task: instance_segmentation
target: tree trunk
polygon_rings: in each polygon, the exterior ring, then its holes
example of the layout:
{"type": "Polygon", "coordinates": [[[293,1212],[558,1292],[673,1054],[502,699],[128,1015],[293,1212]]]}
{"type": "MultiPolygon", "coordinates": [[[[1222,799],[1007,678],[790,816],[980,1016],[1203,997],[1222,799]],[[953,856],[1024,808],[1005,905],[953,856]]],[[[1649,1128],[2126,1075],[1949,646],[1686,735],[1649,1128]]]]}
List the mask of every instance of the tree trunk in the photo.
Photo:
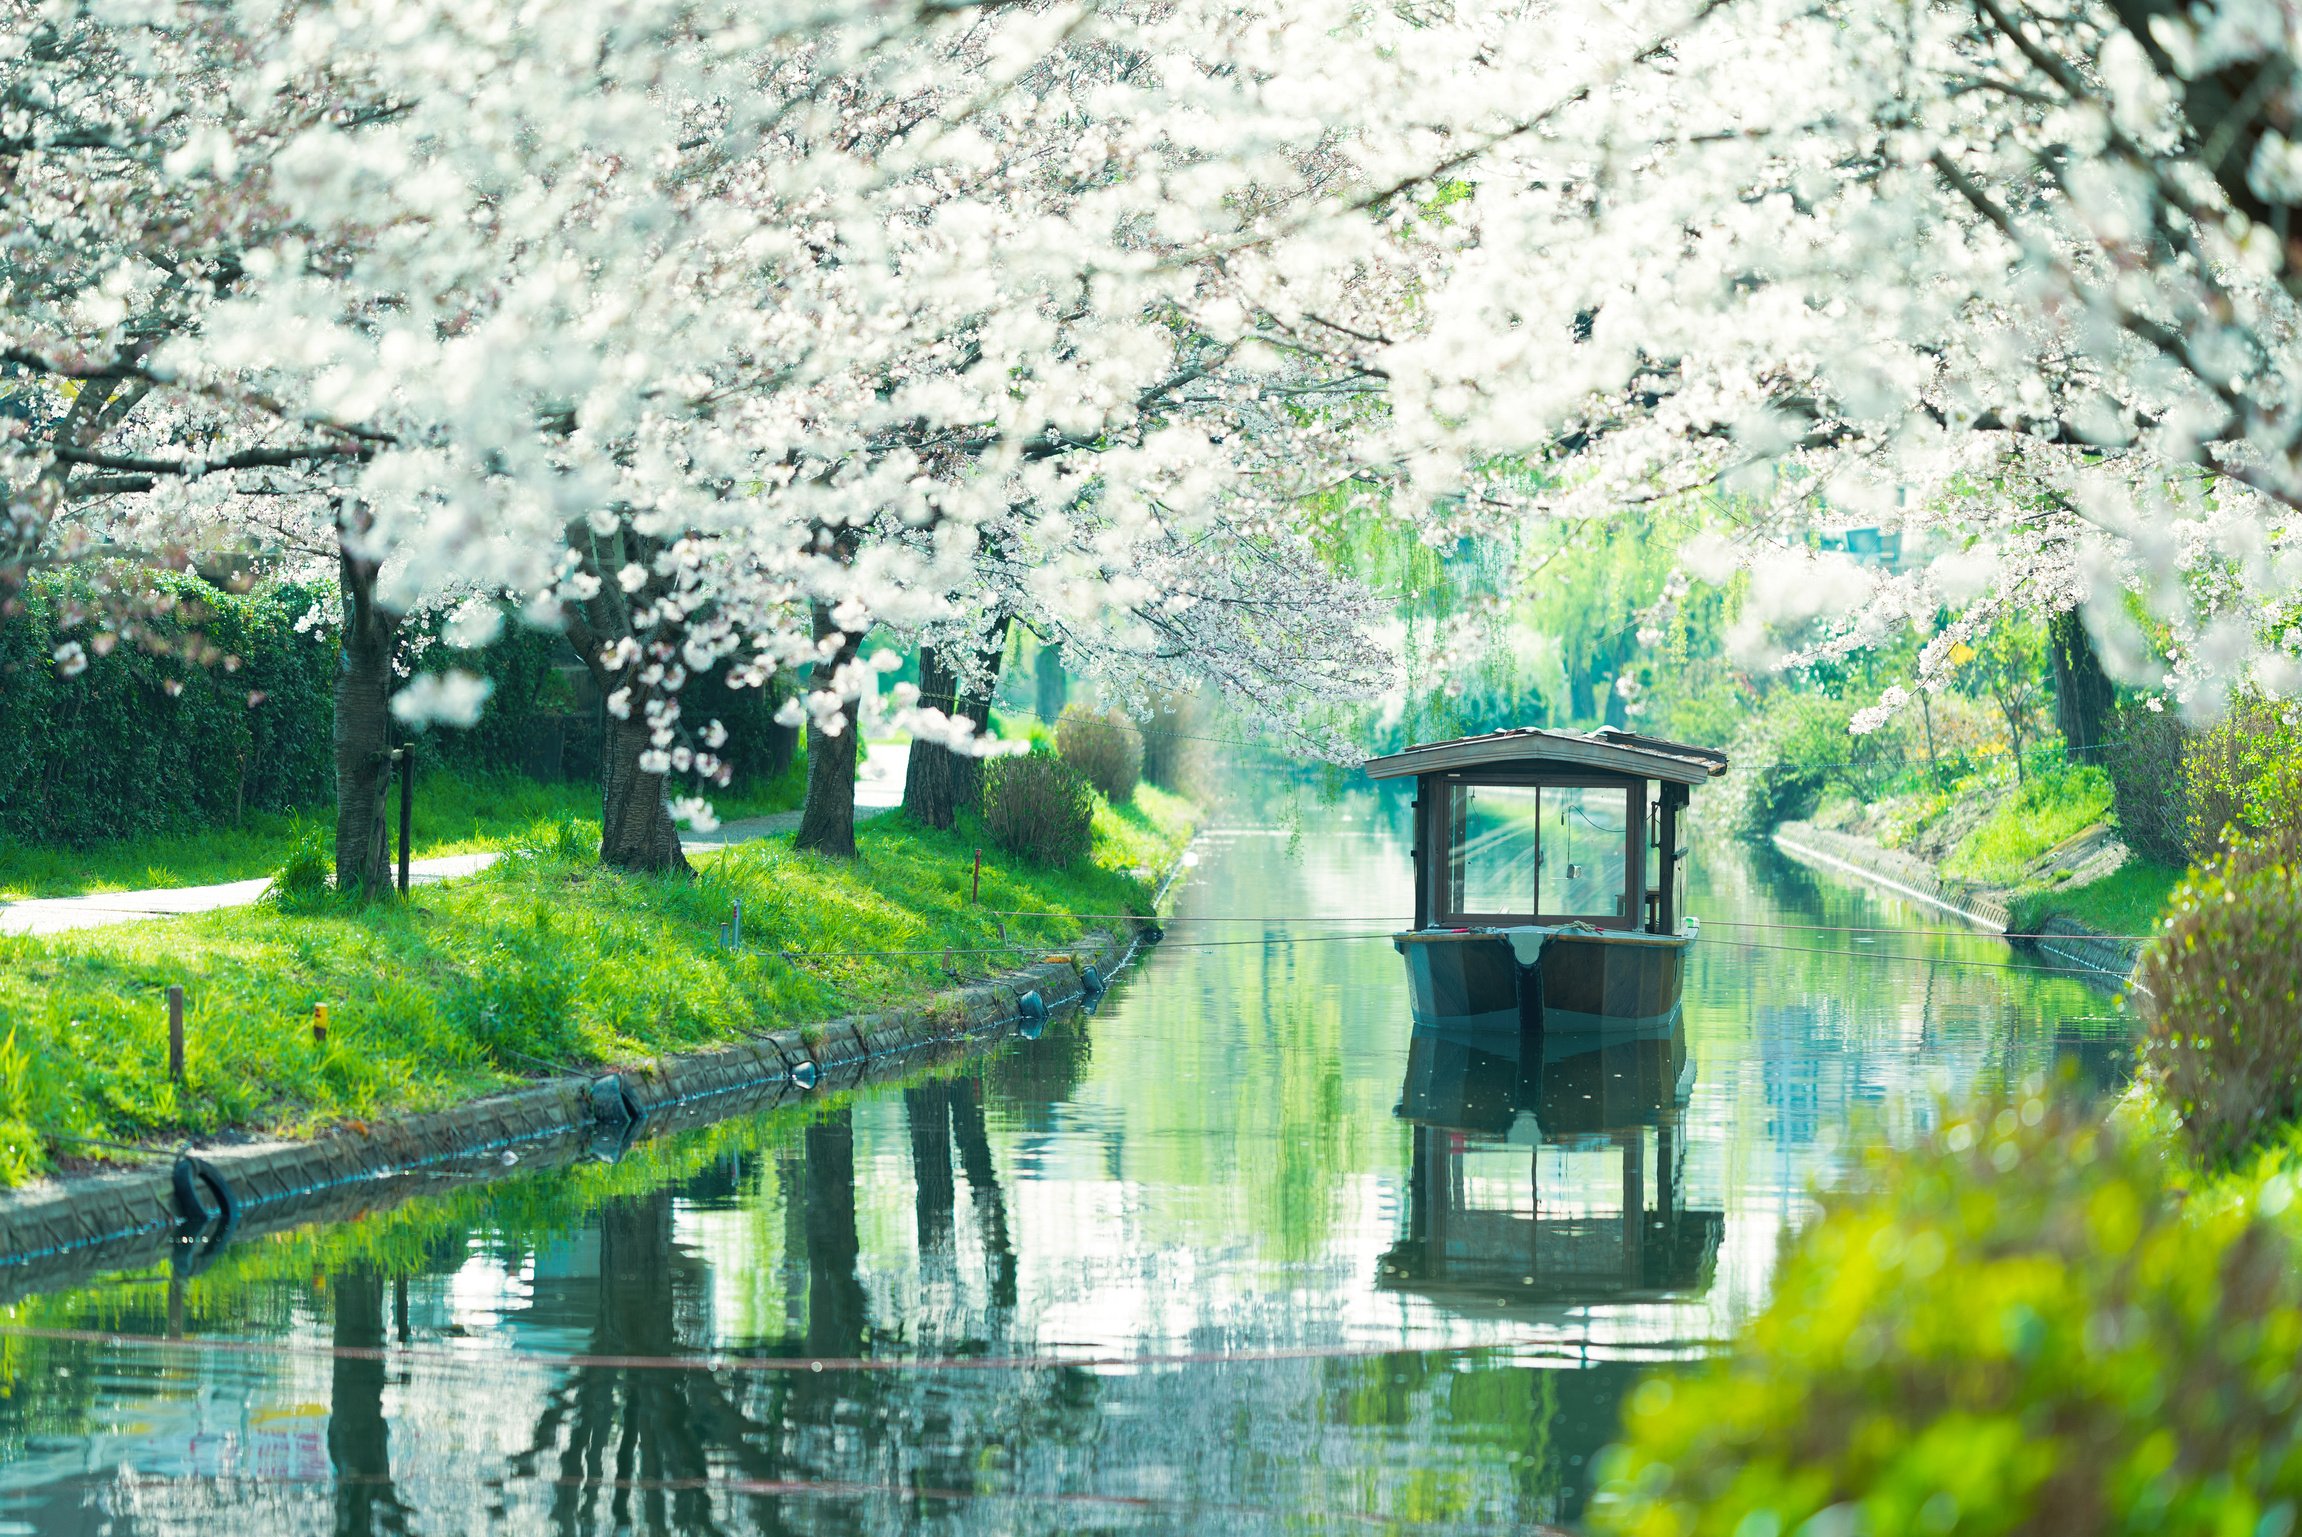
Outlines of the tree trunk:
{"type": "Polygon", "coordinates": [[[1067,699],[1067,677],[1062,664],[1060,642],[1051,642],[1042,646],[1037,654],[1034,667],[1035,711],[1040,720],[1052,727],[1056,722],[1067,699]]]}
{"type": "MultiPolygon", "coordinates": [[[[835,738],[810,719],[807,728],[807,786],[794,847],[842,858],[855,857],[855,795],[861,722],[859,711],[851,701],[844,730],[835,738]]],[[[853,660],[861,644],[861,635],[837,630],[826,606],[816,605],[815,631],[819,638],[839,634],[840,647],[828,660],[817,663],[815,677],[828,684],[853,660]]]]}
{"type": "MultiPolygon", "coordinates": [[[[771,719],[767,724],[763,757],[763,773],[770,779],[778,777],[788,770],[798,755],[801,727],[783,725],[771,719]]],[[[768,700],[771,707],[776,707],[791,696],[792,689],[786,674],[779,673],[769,687],[768,700]]]]}
{"type": "Polygon", "coordinates": [[[333,737],[336,774],[335,879],[339,892],[371,897],[390,892],[394,883],[385,802],[391,781],[389,750],[389,707],[392,656],[399,620],[376,602],[377,563],[345,548],[338,553],[345,614],[339,662],[334,692],[333,737]]]}
{"type": "MultiPolygon", "coordinates": [[[[1003,615],[990,626],[977,653],[975,673],[980,681],[972,691],[958,694],[955,711],[975,723],[979,731],[988,734],[990,712],[1005,657],[1009,619],[1003,615]]],[[[953,810],[981,811],[983,761],[980,757],[955,753],[931,745],[927,747],[928,756],[946,759],[953,810]]],[[[920,762],[921,744],[913,745],[911,763],[920,762]]]]}
{"type": "Polygon", "coordinates": [[[334,1311],[333,1342],[338,1352],[333,1362],[326,1441],[335,1481],[335,1529],[348,1537],[368,1537],[407,1530],[407,1512],[393,1482],[389,1449],[389,1420],[382,1405],[389,1372],[382,1353],[387,1342],[383,1319],[384,1296],[381,1278],[371,1270],[356,1268],[335,1275],[331,1288],[334,1311]]]}
{"type": "MultiPolygon", "coordinates": [[[[902,804],[905,814],[923,826],[940,829],[952,827],[956,813],[956,766],[961,756],[940,744],[914,740],[908,757],[902,804]]],[[[920,648],[920,706],[957,715],[957,677],[933,645],[920,648]]]]}
{"type": "Polygon", "coordinates": [[[951,1080],[950,1104],[955,1143],[981,1229],[981,1243],[990,1268],[990,1291],[995,1307],[1012,1310],[1018,1303],[1018,1267],[1010,1235],[1004,1192],[998,1183],[989,1144],[982,1102],[982,1082],[971,1075],[951,1080]]]}
{"type": "Polygon", "coordinates": [[[805,1127],[802,1137],[805,1154],[805,1232],[809,1267],[805,1343],[809,1355],[839,1357],[859,1356],[870,1334],[869,1299],[858,1273],[860,1247],[857,1214],[857,1176],[851,1108],[844,1107],[805,1127]]]}
{"type": "Polygon", "coordinates": [[[2072,608],[2051,616],[2046,631],[2053,678],[2056,723],[2065,740],[2068,762],[2093,763],[2103,761],[2115,699],[2114,687],[2105,673],[2078,611],[2072,608]]]}
{"type": "Polygon", "coordinates": [[[650,729],[637,706],[626,719],[607,718],[602,755],[603,782],[601,864],[622,870],[646,873],[692,873],[665,798],[664,775],[643,769],[640,758],[651,748],[650,729]]]}
{"type": "Polygon", "coordinates": [[[592,597],[563,610],[569,637],[604,698],[623,694],[624,715],[604,714],[601,750],[602,832],[599,859],[606,866],[639,873],[691,873],[665,796],[665,774],[644,769],[641,759],[654,747],[647,710],[652,690],[641,681],[642,659],[634,655],[611,667],[607,650],[624,639],[636,640],[632,604],[659,596],[652,584],[626,595],[615,575],[628,564],[649,565],[654,550],[650,542],[620,527],[611,535],[598,535],[579,519],[568,526],[569,547],[582,555],[585,570],[599,580],[592,597]]]}
{"type": "Polygon", "coordinates": [[[955,1224],[956,1203],[952,1129],[949,1105],[951,1090],[948,1080],[930,1080],[903,1092],[905,1116],[910,1135],[915,1191],[916,1242],[923,1268],[938,1280],[955,1276],[956,1269],[955,1224]]]}

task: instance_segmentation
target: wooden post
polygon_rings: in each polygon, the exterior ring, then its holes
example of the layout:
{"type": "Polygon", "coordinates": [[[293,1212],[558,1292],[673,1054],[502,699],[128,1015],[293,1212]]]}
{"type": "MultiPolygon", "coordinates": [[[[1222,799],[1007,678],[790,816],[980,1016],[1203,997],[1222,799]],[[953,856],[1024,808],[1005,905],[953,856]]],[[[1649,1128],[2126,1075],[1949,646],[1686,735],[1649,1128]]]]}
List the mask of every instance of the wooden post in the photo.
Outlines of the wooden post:
{"type": "Polygon", "coordinates": [[[171,1082],[182,1083],[185,1075],[184,992],[180,985],[170,985],[166,991],[166,999],[169,1037],[168,1044],[168,1071],[171,1082]]]}
{"type": "Polygon", "coordinates": [[[1685,785],[1664,784],[1660,796],[1660,900],[1657,906],[1657,932],[1676,935],[1680,927],[1680,913],[1685,896],[1679,889],[1676,855],[1680,828],[1680,812],[1689,802],[1689,792],[1685,785]]]}
{"type": "Polygon", "coordinates": [[[974,851],[974,864],[973,883],[971,891],[971,903],[979,903],[980,895],[981,853],[979,846],[974,851]]]}
{"type": "Polygon", "coordinates": [[[399,799],[398,891],[405,898],[410,891],[410,854],[412,834],[413,776],[414,751],[410,743],[396,752],[400,772],[399,799]]]}

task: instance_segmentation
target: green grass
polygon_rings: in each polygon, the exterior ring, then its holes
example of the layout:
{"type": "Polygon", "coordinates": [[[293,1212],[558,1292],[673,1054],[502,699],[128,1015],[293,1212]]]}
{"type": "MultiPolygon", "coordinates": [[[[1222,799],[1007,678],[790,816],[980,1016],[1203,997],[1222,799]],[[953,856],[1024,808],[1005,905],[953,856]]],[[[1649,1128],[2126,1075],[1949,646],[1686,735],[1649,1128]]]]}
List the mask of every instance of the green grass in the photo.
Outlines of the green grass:
{"type": "Polygon", "coordinates": [[[1999,885],[2012,885],[2022,880],[2030,863],[2060,843],[2106,819],[2111,809],[2111,788],[2107,774],[2091,765],[2037,770],[1964,838],[1943,865],[1946,873],[1964,879],[1999,885]]]}
{"type": "MultiPolygon", "coordinates": [[[[195,829],[74,849],[21,844],[0,838],[0,901],[223,883],[272,875],[296,844],[300,828],[332,829],[332,807],[297,813],[252,813],[237,827],[195,829]]],[[[414,810],[414,858],[533,846],[559,824],[573,818],[597,836],[599,789],[589,782],[544,783],[512,774],[435,771],[418,776],[414,810]]],[[[804,770],[714,796],[714,805],[723,820],[796,809],[804,790],[804,770]]]]}
{"type": "Polygon", "coordinates": [[[702,860],[695,878],[623,876],[553,849],[516,855],[469,879],[423,889],[411,903],[350,907],[331,898],[0,942],[0,1178],[15,1183],[85,1149],[54,1134],[154,1143],[245,1130],[289,1132],[452,1102],[561,1065],[625,1062],[818,1019],[945,985],[944,947],[968,976],[1009,969],[1025,957],[999,941],[994,912],[1053,914],[1006,919],[1008,939],[1029,952],[1064,944],[1090,924],[1075,916],[1144,910],[1151,893],[1137,870],[1164,863],[1190,825],[1187,804],[1146,786],[1129,808],[1098,810],[1094,861],[1066,872],[1014,867],[969,824],[937,834],[892,814],[859,828],[860,859],[850,864],[792,852],[786,839],[763,840],[702,860]],[[187,989],[187,1082],[166,1077],[163,990],[173,983],[187,989]],[[746,946],[740,954],[721,949],[718,929],[735,900],[743,902],[746,946]],[[322,1000],[331,1006],[328,1042],[311,1040],[310,1011],[322,1000]],[[985,851],[980,906],[969,905],[973,852],[985,851]]]}
{"type": "Polygon", "coordinates": [[[2011,916],[2015,932],[2036,933],[2048,918],[2063,917],[2106,935],[2137,936],[2153,934],[2183,871],[2135,857],[2108,876],[2082,886],[2045,888],[2024,893],[2013,905],[2011,916]]]}

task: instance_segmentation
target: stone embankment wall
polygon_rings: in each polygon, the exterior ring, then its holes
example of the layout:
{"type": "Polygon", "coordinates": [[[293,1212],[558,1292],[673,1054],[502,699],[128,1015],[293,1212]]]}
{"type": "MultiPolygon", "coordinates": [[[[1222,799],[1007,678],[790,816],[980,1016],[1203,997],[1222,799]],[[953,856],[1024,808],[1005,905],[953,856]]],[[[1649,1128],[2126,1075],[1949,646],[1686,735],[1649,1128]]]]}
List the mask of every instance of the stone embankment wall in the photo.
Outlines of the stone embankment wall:
{"type": "Polygon", "coordinates": [[[2011,915],[2003,894],[1944,876],[1931,863],[1906,852],[1885,848],[1866,839],[1799,822],[1785,822],[1774,833],[1775,844],[1795,859],[1844,872],[1956,917],[1979,929],[2034,948],[2057,964],[2079,967],[2115,984],[2130,985],[2141,947],[2133,942],[2102,935],[2072,921],[2059,918],[2046,920],[2038,936],[2009,936],[2011,915]]]}
{"type": "MultiPolygon", "coordinates": [[[[237,1211],[224,1237],[231,1240],[324,1218],[348,1218],[406,1197],[411,1174],[480,1162],[500,1169],[502,1153],[516,1148],[526,1168],[622,1150],[640,1128],[653,1135],[919,1068],[964,1051],[1027,1017],[1026,994],[1036,994],[1039,1009],[1058,1010],[1093,999],[1097,984],[1130,958],[1150,925],[1130,923],[1120,931],[1091,935],[1021,970],[895,1007],[804,1027],[769,1030],[732,1045],[616,1069],[595,1079],[564,1078],[440,1110],[337,1131],[308,1140],[197,1149],[196,1158],[228,1186],[237,1211]]],[[[156,1154],[156,1163],[131,1170],[75,1175],[0,1193],[0,1301],[191,1250],[215,1225],[189,1219],[180,1185],[190,1178],[196,1200],[213,1211],[218,1193],[170,1155],[156,1154]]]]}

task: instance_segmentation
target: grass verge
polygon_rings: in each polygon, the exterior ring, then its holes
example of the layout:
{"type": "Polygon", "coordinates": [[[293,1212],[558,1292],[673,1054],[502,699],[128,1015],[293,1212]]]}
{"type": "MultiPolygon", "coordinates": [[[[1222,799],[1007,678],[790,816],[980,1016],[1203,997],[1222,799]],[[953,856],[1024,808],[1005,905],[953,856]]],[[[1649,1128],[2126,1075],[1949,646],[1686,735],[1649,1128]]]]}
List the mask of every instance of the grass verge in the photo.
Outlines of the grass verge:
{"type": "MultiPolygon", "coordinates": [[[[251,813],[234,827],[196,828],[75,848],[28,845],[0,839],[0,901],[215,884],[271,875],[308,826],[329,827],[333,810],[321,806],[302,813],[251,813]]],[[[537,826],[579,822],[597,842],[599,787],[587,782],[544,783],[511,773],[433,771],[420,774],[416,787],[413,858],[532,846],[544,840],[537,826]]],[[[795,810],[804,791],[803,770],[716,795],[713,802],[722,820],[795,810]]]]}
{"type": "Polygon", "coordinates": [[[2019,933],[2037,933],[2048,919],[2060,917],[2082,925],[2098,933],[2116,936],[2148,936],[2155,931],[2184,872],[2136,857],[2130,859],[2109,875],[2084,885],[2035,889],[2019,895],[2011,909],[2012,928],[2019,933]]]}
{"type": "Polygon", "coordinates": [[[854,863],[795,853],[784,838],[757,841],[700,861],[695,878],[621,876],[546,846],[502,860],[482,875],[422,890],[409,904],[262,906],[37,938],[0,939],[0,1178],[14,1184],[86,1149],[60,1136],[132,1141],[249,1131],[298,1133],[332,1122],[431,1108],[553,1071],[704,1046],[946,986],[945,948],[960,976],[992,974],[1094,926],[1091,915],[1147,910],[1150,873],[1187,838],[1190,806],[1146,786],[1127,807],[1098,806],[1093,858],[1068,871],[1020,868],[986,847],[980,904],[969,903],[978,829],[929,832],[894,814],[863,825],[854,863]],[[187,991],[187,1080],[167,1080],[163,997],[171,983],[187,991]],[[740,899],[747,941],[739,953],[720,947],[720,925],[740,899]],[[330,1007],[328,1040],[313,1041],[312,1007],[330,1007]],[[1007,944],[1000,940],[995,912],[1046,914],[1006,919],[1007,944]]]}
{"type": "Polygon", "coordinates": [[[2111,811],[2111,788],[2107,775],[2097,767],[2082,765],[2036,771],[1963,838],[1944,863],[1945,872],[1958,878],[1996,885],[2014,885],[2024,879],[2032,862],[2059,844],[2105,819],[2111,811]]]}

